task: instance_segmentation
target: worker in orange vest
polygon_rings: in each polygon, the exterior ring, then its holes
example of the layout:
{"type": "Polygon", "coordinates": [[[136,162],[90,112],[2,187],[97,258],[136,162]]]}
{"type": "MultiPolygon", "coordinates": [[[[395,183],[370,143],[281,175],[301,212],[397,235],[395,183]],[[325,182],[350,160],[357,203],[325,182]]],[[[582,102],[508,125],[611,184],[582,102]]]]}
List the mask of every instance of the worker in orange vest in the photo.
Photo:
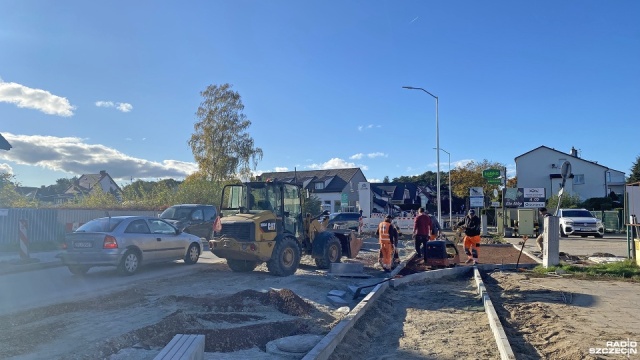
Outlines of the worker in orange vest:
{"type": "Polygon", "coordinates": [[[397,238],[397,231],[391,222],[391,216],[387,215],[384,220],[384,221],[379,224],[378,227],[377,233],[379,236],[380,251],[382,256],[381,264],[385,272],[391,271],[393,265],[393,261],[394,245],[391,238],[397,238]]]}
{"type": "Polygon", "coordinates": [[[474,265],[478,264],[478,253],[481,240],[480,233],[480,220],[473,209],[470,209],[467,216],[456,225],[459,226],[463,226],[465,235],[463,245],[465,253],[468,257],[465,264],[473,263],[474,265]]]}

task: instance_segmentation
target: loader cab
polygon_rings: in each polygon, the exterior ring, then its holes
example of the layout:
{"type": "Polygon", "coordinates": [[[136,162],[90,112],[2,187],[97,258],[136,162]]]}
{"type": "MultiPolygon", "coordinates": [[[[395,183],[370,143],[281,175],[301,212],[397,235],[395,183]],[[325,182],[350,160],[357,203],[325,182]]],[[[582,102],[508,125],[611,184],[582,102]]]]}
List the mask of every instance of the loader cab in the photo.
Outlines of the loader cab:
{"type": "Polygon", "coordinates": [[[278,182],[248,182],[242,184],[228,185],[223,188],[223,192],[221,210],[223,217],[230,216],[237,214],[250,214],[263,215],[270,212],[276,219],[277,226],[299,238],[303,230],[301,189],[295,185],[278,182]]]}

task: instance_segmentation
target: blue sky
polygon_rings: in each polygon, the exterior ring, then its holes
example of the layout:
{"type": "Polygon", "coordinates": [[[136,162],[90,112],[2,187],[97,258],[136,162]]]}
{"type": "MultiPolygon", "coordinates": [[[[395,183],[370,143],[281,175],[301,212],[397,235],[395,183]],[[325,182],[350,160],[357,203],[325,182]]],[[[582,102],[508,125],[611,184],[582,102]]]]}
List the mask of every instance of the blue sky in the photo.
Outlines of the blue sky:
{"type": "MultiPolygon", "coordinates": [[[[0,2],[0,132],[15,148],[0,152],[0,171],[10,172],[25,186],[51,185],[59,178],[107,170],[121,185],[137,179],[183,178],[197,168],[187,142],[192,132],[201,91],[211,84],[231,83],[243,98],[245,113],[252,122],[249,133],[265,154],[256,171],[360,167],[370,181],[436,170],[436,134],[435,99],[420,91],[406,90],[402,86],[422,87],[439,97],[439,146],[451,154],[452,167],[470,160],[502,162],[514,176],[515,157],[542,145],[566,152],[575,146],[581,157],[628,174],[640,150],[640,2],[633,0],[607,1],[276,1],[41,1],[7,0],[0,2]]],[[[440,152],[441,171],[448,171],[448,154],[440,152]]]]}

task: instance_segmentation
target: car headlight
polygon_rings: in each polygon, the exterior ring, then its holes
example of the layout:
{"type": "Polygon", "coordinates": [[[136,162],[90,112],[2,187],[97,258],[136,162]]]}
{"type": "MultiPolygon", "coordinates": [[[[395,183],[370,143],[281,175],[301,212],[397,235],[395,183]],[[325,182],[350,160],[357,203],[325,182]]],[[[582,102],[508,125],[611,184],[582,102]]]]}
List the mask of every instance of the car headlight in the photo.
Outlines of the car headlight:
{"type": "Polygon", "coordinates": [[[566,220],[565,223],[565,225],[573,225],[573,221],[569,220],[566,220]]]}
{"type": "Polygon", "coordinates": [[[602,226],[603,224],[601,220],[599,219],[597,220],[596,221],[596,226],[602,226]]]}

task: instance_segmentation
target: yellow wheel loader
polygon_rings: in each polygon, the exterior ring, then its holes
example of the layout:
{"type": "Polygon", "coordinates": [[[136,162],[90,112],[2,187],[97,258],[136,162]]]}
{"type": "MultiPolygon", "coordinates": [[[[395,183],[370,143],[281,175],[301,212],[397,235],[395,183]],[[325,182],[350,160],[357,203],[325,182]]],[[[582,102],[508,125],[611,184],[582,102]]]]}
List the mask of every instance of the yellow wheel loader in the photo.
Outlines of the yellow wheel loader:
{"type": "Polygon", "coordinates": [[[306,192],[298,185],[280,182],[265,181],[228,185],[223,188],[220,210],[221,216],[221,231],[215,233],[214,237],[209,243],[211,252],[221,258],[225,258],[230,269],[237,272],[251,272],[260,264],[266,261],[269,272],[278,276],[286,276],[294,274],[300,263],[301,256],[312,255],[318,268],[329,268],[330,263],[340,262],[342,257],[355,258],[362,245],[362,239],[357,238],[354,230],[326,229],[327,217],[322,222],[302,213],[306,192]]]}

